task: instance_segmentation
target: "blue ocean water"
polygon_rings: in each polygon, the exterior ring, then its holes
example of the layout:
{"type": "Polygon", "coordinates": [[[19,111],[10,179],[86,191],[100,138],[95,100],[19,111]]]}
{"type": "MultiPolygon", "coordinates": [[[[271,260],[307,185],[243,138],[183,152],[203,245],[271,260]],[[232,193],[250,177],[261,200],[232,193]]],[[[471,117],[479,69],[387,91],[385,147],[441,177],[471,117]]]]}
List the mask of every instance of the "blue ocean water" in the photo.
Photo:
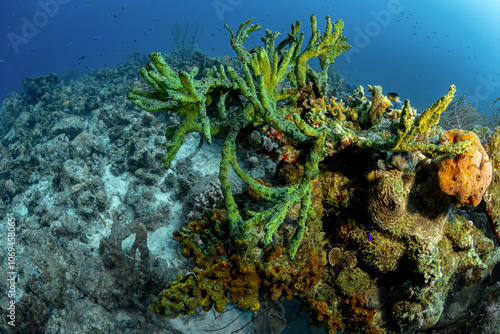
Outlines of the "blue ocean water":
{"type": "MultiPolygon", "coordinates": [[[[315,13],[320,27],[324,30],[326,14],[334,20],[343,19],[345,24],[344,34],[353,47],[336,61],[337,66],[348,82],[357,85],[382,85],[384,92],[394,91],[421,111],[447,91],[450,84],[456,84],[459,94],[466,92],[467,99],[484,108],[500,95],[500,70],[497,57],[500,52],[499,20],[500,3],[492,0],[478,2],[465,0],[459,2],[439,1],[356,0],[350,1],[290,0],[286,1],[238,0],[183,1],[179,0],[112,1],[50,0],[1,1],[0,8],[0,101],[12,90],[23,92],[21,81],[24,77],[44,75],[54,72],[60,74],[69,72],[81,76],[93,69],[114,66],[135,51],[145,54],[155,51],[167,52],[172,51],[171,24],[175,19],[186,18],[203,22],[203,34],[198,47],[210,56],[235,55],[228,42],[229,34],[223,27],[224,22],[234,29],[250,16],[265,29],[277,30],[286,35],[295,20],[300,20],[307,35],[310,30],[309,15],[315,13]]],[[[248,41],[249,46],[260,42],[261,31],[248,41]]]]}

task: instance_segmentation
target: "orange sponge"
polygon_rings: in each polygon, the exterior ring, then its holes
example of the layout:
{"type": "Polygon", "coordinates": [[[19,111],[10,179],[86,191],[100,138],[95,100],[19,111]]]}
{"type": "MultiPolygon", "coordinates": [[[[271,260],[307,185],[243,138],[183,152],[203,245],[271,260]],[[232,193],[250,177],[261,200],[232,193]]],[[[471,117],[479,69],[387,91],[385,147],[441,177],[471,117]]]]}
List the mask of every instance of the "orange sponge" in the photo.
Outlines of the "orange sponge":
{"type": "Polygon", "coordinates": [[[471,144],[465,153],[458,155],[453,158],[444,158],[439,163],[438,179],[440,188],[445,193],[456,198],[460,204],[470,204],[476,207],[480,202],[484,193],[490,184],[492,179],[492,165],[488,156],[475,133],[461,130],[451,130],[443,137],[442,144],[455,143],[466,140],[472,140],[471,144]]]}

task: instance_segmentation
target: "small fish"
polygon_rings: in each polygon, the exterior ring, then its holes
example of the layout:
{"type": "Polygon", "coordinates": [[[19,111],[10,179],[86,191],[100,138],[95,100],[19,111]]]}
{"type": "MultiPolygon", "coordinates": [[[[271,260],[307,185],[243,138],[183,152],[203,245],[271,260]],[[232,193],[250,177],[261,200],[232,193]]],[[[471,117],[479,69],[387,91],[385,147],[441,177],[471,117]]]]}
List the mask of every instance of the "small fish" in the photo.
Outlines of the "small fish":
{"type": "Polygon", "coordinates": [[[101,36],[96,36],[92,39],[95,40],[101,39],[101,36]]]}
{"type": "Polygon", "coordinates": [[[398,94],[393,92],[389,92],[388,94],[387,92],[387,95],[390,100],[395,102],[396,104],[396,106],[401,103],[400,98],[398,94]]]}
{"type": "Polygon", "coordinates": [[[82,60],[86,58],[86,56],[85,55],[80,57],[77,59],[82,60]]]}
{"type": "Polygon", "coordinates": [[[368,233],[368,240],[370,244],[372,241],[372,237],[370,233],[368,233]]]}

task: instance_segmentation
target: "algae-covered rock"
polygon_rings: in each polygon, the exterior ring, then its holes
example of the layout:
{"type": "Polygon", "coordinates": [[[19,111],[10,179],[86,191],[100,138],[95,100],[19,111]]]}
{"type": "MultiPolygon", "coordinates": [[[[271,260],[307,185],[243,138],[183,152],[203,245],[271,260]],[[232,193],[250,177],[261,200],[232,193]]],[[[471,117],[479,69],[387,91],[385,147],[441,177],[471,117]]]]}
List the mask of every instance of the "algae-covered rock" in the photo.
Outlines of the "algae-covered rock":
{"type": "Polygon", "coordinates": [[[375,283],[371,279],[368,273],[365,272],[359,268],[355,268],[351,270],[347,269],[342,270],[337,277],[335,282],[339,289],[342,294],[349,298],[369,290],[376,287],[375,283]]]}
{"type": "Polygon", "coordinates": [[[490,158],[491,163],[493,167],[493,175],[491,183],[484,196],[484,200],[489,216],[491,217],[493,230],[497,238],[500,238],[500,127],[497,127],[485,147],[485,149],[490,158]]]}
{"type": "Polygon", "coordinates": [[[32,100],[35,101],[42,97],[45,94],[52,91],[59,80],[57,74],[53,73],[45,76],[33,77],[27,77],[22,80],[23,87],[32,100]]]}

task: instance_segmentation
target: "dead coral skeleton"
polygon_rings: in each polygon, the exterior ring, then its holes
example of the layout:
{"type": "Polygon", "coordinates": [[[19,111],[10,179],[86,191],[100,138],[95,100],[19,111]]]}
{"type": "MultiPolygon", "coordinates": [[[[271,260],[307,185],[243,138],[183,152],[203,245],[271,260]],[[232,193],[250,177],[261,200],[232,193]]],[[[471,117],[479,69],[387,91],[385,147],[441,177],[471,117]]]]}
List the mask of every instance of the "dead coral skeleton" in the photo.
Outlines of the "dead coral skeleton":
{"type": "Polygon", "coordinates": [[[113,215],[113,224],[109,238],[104,238],[100,239],[99,253],[106,268],[111,269],[115,268],[117,277],[119,278],[119,283],[126,293],[132,296],[135,305],[145,312],[147,310],[139,300],[143,297],[142,292],[146,291],[145,286],[149,278],[149,258],[150,252],[147,243],[147,231],[143,219],[137,219],[131,222],[127,225],[121,225],[125,219],[125,214],[119,210],[113,215]],[[122,242],[132,234],[134,226],[136,229],[136,234],[134,242],[131,247],[129,256],[122,250],[122,242]],[[140,261],[138,265],[138,269],[136,272],[136,255],[138,249],[140,253],[140,261]]]}

